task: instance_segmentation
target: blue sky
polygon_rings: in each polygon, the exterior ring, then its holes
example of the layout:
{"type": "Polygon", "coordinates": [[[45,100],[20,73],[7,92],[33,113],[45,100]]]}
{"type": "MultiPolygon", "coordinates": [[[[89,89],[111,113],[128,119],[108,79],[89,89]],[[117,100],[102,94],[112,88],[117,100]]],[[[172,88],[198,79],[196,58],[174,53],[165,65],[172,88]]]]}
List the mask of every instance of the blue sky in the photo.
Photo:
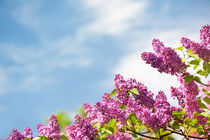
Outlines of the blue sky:
{"type": "Polygon", "coordinates": [[[210,24],[210,0],[187,0],[183,1],[171,0],[167,1],[159,0],[84,0],[65,0],[61,1],[41,0],[21,0],[17,1],[9,0],[1,0],[0,3],[0,112],[0,138],[6,137],[12,128],[16,128],[21,131],[28,126],[36,132],[35,126],[40,122],[44,122],[44,118],[56,112],[60,109],[67,111],[73,116],[78,108],[85,102],[92,104],[99,100],[104,92],[110,92],[114,87],[113,79],[115,74],[119,73],[126,77],[134,77],[155,92],[162,89],[169,95],[169,90],[171,85],[178,85],[176,78],[166,74],[160,74],[141,61],[140,54],[144,51],[151,51],[151,39],[158,38],[168,46],[175,47],[180,45],[179,41],[182,36],[186,36],[194,40],[199,40],[199,31],[202,25],[210,24]]]}

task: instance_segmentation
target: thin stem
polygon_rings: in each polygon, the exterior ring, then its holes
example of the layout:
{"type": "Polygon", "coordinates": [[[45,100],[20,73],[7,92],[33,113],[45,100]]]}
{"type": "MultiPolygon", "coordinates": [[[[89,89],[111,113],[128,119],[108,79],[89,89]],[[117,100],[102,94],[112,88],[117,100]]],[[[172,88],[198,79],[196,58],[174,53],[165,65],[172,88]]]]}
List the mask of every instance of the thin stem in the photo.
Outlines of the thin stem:
{"type": "Polygon", "coordinates": [[[178,132],[173,130],[168,129],[166,129],[172,133],[170,134],[174,133],[184,136],[186,138],[187,136],[187,139],[190,138],[205,139],[209,138],[207,137],[199,137],[188,135],[188,136],[183,133],[178,132]]]}
{"type": "Polygon", "coordinates": [[[210,85],[202,83],[201,81],[196,81],[196,82],[205,86],[210,86],[210,85]]]}
{"type": "Polygon", "coordinates": [[[145,135],[141,133],[138,133],[138,132],[127,129],[127,131],[129,131],[137,135],[148,138],[153,139],[154,139],[158,140],[159,138],[154,137],[145,135]]]}

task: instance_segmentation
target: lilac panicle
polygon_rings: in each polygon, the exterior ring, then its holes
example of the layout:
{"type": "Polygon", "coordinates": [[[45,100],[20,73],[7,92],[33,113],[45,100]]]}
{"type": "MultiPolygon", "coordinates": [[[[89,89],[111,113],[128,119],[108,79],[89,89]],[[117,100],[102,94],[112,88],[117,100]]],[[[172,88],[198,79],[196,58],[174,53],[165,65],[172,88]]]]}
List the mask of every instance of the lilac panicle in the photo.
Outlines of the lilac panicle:
{"type": "Polygon", "coordinates": [[[157,54],[161,54],[161,53],[163,49],[164,47],[165,49],[164,43],[163,45],[163,41],[162,43],[159,39],[153,39],[152,43],[153,49],[157,54]]]}
{"type": "Polygon", "coordinates": [[[91,126],[93,125],[91,124],[89,119],[87,118],[82,118],[78,115],[77,115],[75,116],[76,120],[74,123],[74,124],[66,126],[65,130],[67,134],[67,137],[71,140],[92,140],[97,134],[97,130],[91,126]]]}
{"type": "Polygon", "coordinates": [[[171,87],[171,97],[175,98],[175,96],[178,100],[179,105],[182,107],[184,107],[185,104],[184,97],[183,93],[180,88],[171,87]]]}
{"type": "Polygon", "coordinates": [[[199,107],[196,96],[200,93],[199,92],[198,86],[193,79],[190,83],[186,84],[184,78],[183,80],[183,75],[180,74],[178,77],[178,81],[179,80],[181,84],[180,87],[174,89],[172,86],[172,90],[176,90],[178,91],[174,91],[173,95],[177,97],[179,101],[180,104],[180,101],[182,106],[184,103],[185,108],[184,109],[186,113],[186,115],[190,118],[196,118],[198,120],[198,124],[205,124],[207,120],[206,117],[201,116],[197,117],[193,116],[193,114],[194,112],[201,113],[204,111],[199,107]],[[185,98],[180,98],[183,97],[185,98]]]}
{"type": "Polygon", "coordinates": [[[206,25],[202,26],[202,27],[200,31],[200,36],[201,44],[205,46],[206,46],[206,48],[210,49],[210,25],[206,25]]]}
{"type": "Polygon", "coordinates": [[[135,102],[139,102],[137,103],[142,106],[151,107],[154,103],[153,94],[152,92],[147,90],[147,87],[139,82],[138,82],[134,79],[130,78],[126,80],[124,80],[123,76],[119,75],[121,74],[116,74],[114,79],[116,88],[117,89],[116,100],[117,102],[120,101],[124,104],[120,104],[122,105],[127,105],[128,101],[131,100],[130,97],[127,97],[127,91],[132,90],[130,89],[136,88],[138,90],[139,94],[140,95],[133,94],[134,99],[135,97],[135,102]]]}
{"type": "Polygon", "coordinates": [[[165,126],[170,120],[172,116],[172,112],[174,109],[174,108],[170,106],[170,105],[167,101],[167,99],[165,93],[162,91],[160,91],[156,97],[155,104],[154,103],[154,108],[155,112],[152,111],[152,109],[146,109],[144,108],[141,112],[139,117],[142,121],[143,123],[147,125],[154,130],[156,130],[160,128],[165,126]]]}
{"type": "Polygon", "coordinates": [[[200,41],[201,39],[200,43],[197,43],[185,37],[182,37],[181,42],[184,48],[185,47],[186,49],[190,49],[201,58],[206,62],[209,62],[210,60],[210,25],[204,25],[200,31],[200,41]]]}
{"type": "Polygon", "coordinates": [[[39,131],[40,136],[46,136],[46,137],[58,140],[60,140],[60,136],[63,134],[60,132],[60,128],[58,124],[58,121],[55,115],[52,115],[49,120],[48,125],[48,126],[43,125],[45,124],[38,124],[37,127],[38,133],[39,131]]]}
{"type": "Polygon", "coordinates": [[[32,128],[27,127],[27,129],[26,127],[22,133],[22,135],[24,138],[28,138],[33,139],[33,135],[31,129],[32,128]]]}
{"type": "Polygon", "coordinates": [[[17,129],[14,129],[10,132],[9,137],[5,140],[23,140],[27,138],[28,138],[32,139],[33,137],[33,135],[30,128],[28,127],[27,128],[26,127],[22,133],[21,135],[21,131],[20,133],[17,129]]]}
{"type": "Polygon", "coordinates": [[[166,71],[167,69],[168,68],[164,65],[163,58],[161,57],[159,57],[155,54],[151,52],[143,52],[141,55],[142,60],[145,61],[146,61],[146,63],[151,65],[153,68],[157,68],[160,73],[161,71],[161,73],[166,71]]]}
{"type": "Polygon", "coordinates": [[[197,102],[196,96],[199,94],[198,86],[194,81],[194,80],[187,84],[185,82],[185,80],[184,80],[182,75],[179,75],[178,80],[179,80],[181,84],[180,88],[183,92],[183,94],[185,98],[185,110],[188,116],[192,118],[193,112],[200,112],[200,108],[197,102]]]}
{"type": "Polygon", "coordinates": [[[103,125],[108,122],[113,118],[117,119],[115,120],[122,123],[122,125],[125,125],[128,118],[127,116],[127,112],[121,108],[120,109],[118,105],[112,98],[108,99],[109,95],[110,94],[104,94],[102,102],[96,102],[94,106],[90,106],[88,103],[84,104],[84,108],[86,113],[87,113],[87,118],[89,118],[90,119],[92,124],[95,124],[99,122],[100,120],[100,124],[103,125]]]}
{"type": "Polygon", "coordinates": [[[162,73],[162,72],[169,73],[173,75],[180,72],[181,71],[185,70],[186,66],[184,62],[183,63],[181,59],[179,56],[173,49],[169,47],[165,47],[163,43],[158,40],[160,39],[153,39],[152,45],[154,50],[157,53],[146,52],[142,53],[141,57],[142,59],[142,60],[146,61],[146,63],[151,65],[153,67],[158,69],[158,71],[162,73]]]}
{"type": "Polygon", "coordinates": [[[8,138],[5,140],[23,140],[24,138],[21,134],[17,129],[13,129],[10,133],[8,138]]]}

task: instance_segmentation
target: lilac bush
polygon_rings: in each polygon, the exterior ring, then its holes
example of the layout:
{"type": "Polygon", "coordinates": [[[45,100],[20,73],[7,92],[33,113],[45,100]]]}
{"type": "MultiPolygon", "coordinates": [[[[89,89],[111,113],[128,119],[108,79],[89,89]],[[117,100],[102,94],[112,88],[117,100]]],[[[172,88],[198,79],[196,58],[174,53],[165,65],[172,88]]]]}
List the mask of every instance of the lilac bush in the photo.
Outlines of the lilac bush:
{"type": "Polygon", "coordinates": [[[64,133],[62,133],[55,114],[51,116],[47,126],[43,124],[38,124],[37,129],[40,135],[34,139],[30,128],[25,128],[22,133],[15,129],[9,135],[8,140],[32,140],[99,140],[121,140],[144,139],[174,139],[172,134],[176,134],[182,136],[186,139],[210,139],[210,116],[209,112],[210,100],[210,80],[207,85],[201,81],[200,76],[207,78],[210,72],[210,26],[205,24],[200,31],[200,40],[199,44],[184,37],[180,40],[183,46],[174,49],[169,47],[165,47],[163,43],[158,39],[154,39],[152,42],[154,52],[145,52],[141,54],[141,58],[148,64],[157,69],[161,74],[162,72],[177,76],[177,80],[181,83],[179,87],[175,87],[171,86],[171,97],[178,101],[178,106],[172,106],[168,101],[165,93],[162,90],[155,94],[148,90],[146,86],[132,78],[124,79],[122,75],[116,73],[114,80],[116,88],[110,93],[105,93],[102,97],[102,101],[97,102],[93,105],[86,103],[84,104],[85,116],[76,115],[74,124],[67,125],[64,133]],[[193,68],[196,72],[192,74],[187,71],[189,67],[193,68]],[[176,51],[181,51],[185,55],[181,58],[176,51]]]}

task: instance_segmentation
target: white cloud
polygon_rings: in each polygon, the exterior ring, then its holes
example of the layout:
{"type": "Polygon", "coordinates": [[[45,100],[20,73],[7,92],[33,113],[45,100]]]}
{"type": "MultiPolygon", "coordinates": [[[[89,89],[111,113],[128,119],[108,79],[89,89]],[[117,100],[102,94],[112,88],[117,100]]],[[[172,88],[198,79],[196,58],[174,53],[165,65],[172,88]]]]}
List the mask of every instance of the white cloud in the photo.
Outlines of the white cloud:
{"type": "Polygon", "coordinates": [[[114,0],[110,1],[104,0],[97,1],[93,0],[85,0],[85,5],[88,10],[92,12],[94,21],[90,23],[90,24],[87,28],[88,31],[94,33],[101,34],[116,35],[120,35],[131,29],[136,23],[137,22],[141,21],[141,23],[144,23],[143,18],[142,18],[147,7],[147,1],[143,0],[142,1],[126,0],[114,0]]]}
{"type": "MultiPolygon", "coordinates": [[[[177,76],[171,76],[170,74],[160,73],[149,65],[144,62],[141,58],[141,53],[146,51],[149,52],[153,51],[152,48],[151,41],[152,43],[152,38],[158,38],[163,42],[165,46],[176,47],[180,46],[180,39],[183,34],[185,34],[191,38],[197,41],[199,33],[196,31],[192,32],[188,32],[184,29],[176,28],[177,29],[169,30],[160,30],[156,32],[150,30],[146,32],[148,33],[144,33],[144,31],[139,31],[139,34],[144,34],[144,37],[139,39],[140,40],[132,40],[131,42],[127,42],[127,46],[126,49],[130,49],[133,50],[128,53],[120,58],[119,63],[112,68],[110,72],[112,76],[118,73],[122,75],[125,79],[130,78],[134,78],[138,81],[147,86],[149,90],[153,91],[156,95],[160,90],[166,91],[165,92],[170,99],[170,87],[172,86],[177,87],[181,84],[177,81],[177,76]],[[138,50],[140,51],[135,51],[138,50]]],[[[102,86],[106,88],[108,88],[108,86],[113,85],[113,77],[111,77],[102,81],[101,80],[100,86],[102,86]]]]}
{"type": "Polygon", "coordinates": [[[54,82],[56,82],[55,77],[50,73],[57,70],[68,69],[72,67],[86,68],[90,66],[92,62],[89,56],[89,51],[83,48],[82,44],[76,42],[69,37],[64,38],[52,41],[44,41],[41,45],[37,47],[33,46],[29,46],[25,48],[12,44],[0,44],[3,53],[5,58],[14,63],[13,65],[2,66],[0,72],[0,95],[10,91],[31,91],[31,90],[35,91],[40,90],[45,86],[54,82]],[[7,77],[10,75],[22,75],[18,80],[13,76],[7,77]]]}
{"type": "Polygon", "coordinates": [[[115,73],[118,73],[122,75],[126,78],[133,77],[131,78],[135,78],[139,81],[147,86],[149,90],[151,90],[156,93],[161,90],[169,92],[168,91],[170,90],[170,86],[173,85],[178,85],[178,83],[175,76],[172,76],[168,74],[160,73],[155,69],[154,69],[149,65],[144,62],[140,57],[140,53],[133,53],[122,58],[119,64],[114,68],[115,73]]]}

